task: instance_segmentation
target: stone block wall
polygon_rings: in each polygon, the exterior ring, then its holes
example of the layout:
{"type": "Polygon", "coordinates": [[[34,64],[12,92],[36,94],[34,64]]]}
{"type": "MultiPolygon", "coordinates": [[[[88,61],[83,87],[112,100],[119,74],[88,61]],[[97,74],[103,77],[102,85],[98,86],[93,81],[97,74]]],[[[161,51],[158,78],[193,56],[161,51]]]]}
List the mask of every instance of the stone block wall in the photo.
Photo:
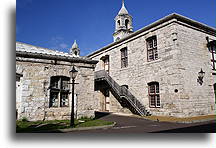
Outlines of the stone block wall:
{"type": "MultiPolygon", "coordinates": [[[[118,84],[123,85],[128,85],[131,92],[148,110],[150,110],[153,115],[177,115],[180,111],[179,101],[178,98],[180,97],[179,93],[175,93],[174,90],[178,89],[180,93],[183,88],[183,85],[180,80],[181,76],[179,70],[179,60],[178,56],[179,52],[176,48],[176,45],[173,34],[177,33],[176,32],[176,24],[167,22],[167,24],[163,24],[151,30],[145,32],[118,44],[103,51],[91,57],[95,60],[100,60],[96,67],[96,71],[103,69],[103,63],[100,59],[102,56],[109,55],[110,61],[110,69],[109,74],[118,84]],[[148,83],[153,81],[159,82],[160,88],[161,104],[161,108],[149,108],[148,89],[148,83]],[[157,35],[159,59],[154,61],[148,62],[147,59],[147,55],[146,38],[157,35]],[[128,67],[124,68],[121,68],[121,54],[120,50],[126,46],[128,50],[128,67]]],[[[121,108],[117,109],[119,110],[113,109],[110,111],[119,111],[123,109],[121,108]]],[[[112,96],[111,96],[112,100],[116,99],[112,96]]]]}
{"type": "Polygon", "coordinates": [[[212,70],[211,54],[208,50],[206,37],[208,37],[212,40],[215,40],[216,38],[215,36],[207,34],[202,31],[195,29],[191,26],[184,24],[178,24],[177,28],[178,32],[178,47],[181,53],[181,61],[180,63],[182,68],[181,70],[181,74],[183,78],[184,94],[185,96],[181,102],[181,104],[184,115],[192,116],[201,115],[215,114],[215,102],[214,89],[213,84],[216,83],[216,76],[211,74],[215,71],[212,70]],[[202,69],[206,73],[203,80],[205,82],[201,85],[197,82],[198,74],[202,69]]]}
{"type": "MultiPolygon", "coordinates": [[[[187,29],[181,28],[176,19],[172,19],[157,26],[112,46],[90,56],[90,58],[100,61],[99,62],[96,67],[96,71],[104,69],[101,57],[109,55],[110,66],[109,74],[119,85],[128,85],[131,93],[150,111],[152,115],[171,116],[182,117],[212,114],[214,109],[213,97],[213,85],[212,87],[213,78],[208,71],[210,70],[209,62],[210,58],[206,49],[202,49],[206,44],[204,34],[200,33],[192,33],[195,32],[199,32],[192,29],[187,29]],[[159,84],[161,104],[160,108],[149,108],[148,83],[156,80],[159,84]],[[154,61],[148,62],[147,59],[147,54],[146,39],[154,35],[157,35],[157,44],[159,59],[154,61]],[[126,46],[128,50],[128,67],[124,68],[121,68],[121,54],[120,50],[126,46]],[[207,72],[204,79],[205,83],[202,87],[196,83],[197,75],[201,67],[207,72]],[[205,51],[205,57],[199,58],[200,57],[195,58],[192,56],[187,56],[188,53],[197,51],[197,45],[202,46],[196,53],[202,56],[205,51]],[[194,42],[190,40],[191,34],[197,38],[201,37],[203,41],[198,40],[194,42]],[[193,47],[193,51],[191,51],[190,47],[193,47]],[[195,62],[196,64],[190,64],[195,62]]],[[[111,112],[119,111],[122,109],[112,109],[111,112]]],[[[114,100],[115,99],[112,95],[110,99],[114,100]]]]}
{"type": "MultiPolygon", "coordinates": [[[[74,63],[59,61],[55,61],[43,59],[35,59],[23,58],[17,57],[16,66],[16,71],[23,74],[22,81],[21,105],[20,102],[18,108],[19,119],[25,117],[29,120],[61,120],[70,118],[71,104],[71,92],[69,95],[69,107],[59,107],[55,108],[53,107],[49,107],[50,91],[49,87],[50,85],[50,80],[51,76],[65,76],[70,77],[68,72],[72,69],[72,65],[76,65],[75,66],[78,71],[78,74],[76,78],[76,83],[80,83],[75,85],[75,93],[77,97],[76,117],[78,118],[82,116],[88,116],[86,117],[94,116],[94,112],[98,107],[98,100],[94,99],[94,64],[78,63],[74,63]]],[[[70,87],[70,93],[71,91],[71,85],[70,87]]]]}

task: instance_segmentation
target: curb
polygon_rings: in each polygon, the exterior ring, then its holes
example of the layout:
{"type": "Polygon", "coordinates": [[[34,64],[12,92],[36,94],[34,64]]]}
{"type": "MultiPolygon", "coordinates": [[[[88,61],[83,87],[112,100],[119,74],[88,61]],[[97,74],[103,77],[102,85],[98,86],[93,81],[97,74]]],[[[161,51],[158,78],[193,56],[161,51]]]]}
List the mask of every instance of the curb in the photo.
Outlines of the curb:
{"type": "Polygon", "coordinates": [[[49,132],[47,133],[52,132],[50,133],[54,132],[54,133],[58,132],[56,133],[60,132],[65,133],[75,131],[81,131],[88,130],[103,129],[108,129],[114,127],[116,124],[116,122],[112,123],[114,124],[109,125],[99,126],[85,127],[74,128],[60,129],[51,130],[41,131],[37,131],[37,133],[44,133],[45,131],[45,133],[49,132]]]}

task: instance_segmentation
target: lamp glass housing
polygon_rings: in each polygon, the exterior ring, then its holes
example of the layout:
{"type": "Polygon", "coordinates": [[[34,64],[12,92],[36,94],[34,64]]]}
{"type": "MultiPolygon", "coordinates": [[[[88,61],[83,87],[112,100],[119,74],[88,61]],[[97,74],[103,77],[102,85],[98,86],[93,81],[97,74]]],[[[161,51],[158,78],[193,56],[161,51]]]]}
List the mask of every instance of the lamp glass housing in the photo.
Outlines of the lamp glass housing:
{"type": "Polygon", "coordinates": [[[73,79],[75,79],[78,73],[78,72],[73,65],[71,72],[70,70],[69,74],[70,72],[70,77],[73,79]]]}
{"type": "Polygon", "coordinates": [[[205,73],[206,72],[203,72],[202,68],[201,70],[198,74],[199,77],[202,78],[204,77],[205,73]]]}

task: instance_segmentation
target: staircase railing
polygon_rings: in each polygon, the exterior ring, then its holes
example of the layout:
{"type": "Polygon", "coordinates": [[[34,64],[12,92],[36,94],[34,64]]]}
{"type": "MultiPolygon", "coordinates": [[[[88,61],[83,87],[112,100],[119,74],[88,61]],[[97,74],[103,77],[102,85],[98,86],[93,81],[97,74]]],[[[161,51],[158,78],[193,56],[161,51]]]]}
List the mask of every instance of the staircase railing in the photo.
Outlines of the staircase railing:
{"type": "Polygon", "coordinates": [[[125,98],[130,104],[137,112],[138,114],[142,116],[144,115],[148,115],[148,113],[145,108],[136,97],[132,94],[130,92],[126,87],[122,86],[120,86],[117,82],[113,80],[111,76],[108,75],[106,71],[102,70],[100,71],[95,72],[95,79],[96,81],[101,80],[105,80],[114,92],[118,95],[119,99],[125,98]]]}

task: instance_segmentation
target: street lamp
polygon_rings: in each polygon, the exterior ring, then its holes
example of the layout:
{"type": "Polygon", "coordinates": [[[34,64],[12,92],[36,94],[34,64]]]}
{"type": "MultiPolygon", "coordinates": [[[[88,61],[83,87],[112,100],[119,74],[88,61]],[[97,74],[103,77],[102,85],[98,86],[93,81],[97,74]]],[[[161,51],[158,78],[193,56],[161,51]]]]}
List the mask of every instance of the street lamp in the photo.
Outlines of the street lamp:
{"type": "Polygon", "coordinates": [[[198,73],[198,77],[197,82],[201,85],[202,85],[204,76],[205,75],[205,71],[204,73],[201,67],[201,71],[198,73]]]}
{"type": "Polygon", "coordinates": [[[75,79],[78,73],[78,72],[75,68],[74,66],[73,66],[69,73],[70,73],[70,76],[72,80],[72,81],[73,82],[68,84],[72,84],[72,97],[71,112],[71,117],[70,126],[73,127],[74,127],[74,91],[75,79]]]}

